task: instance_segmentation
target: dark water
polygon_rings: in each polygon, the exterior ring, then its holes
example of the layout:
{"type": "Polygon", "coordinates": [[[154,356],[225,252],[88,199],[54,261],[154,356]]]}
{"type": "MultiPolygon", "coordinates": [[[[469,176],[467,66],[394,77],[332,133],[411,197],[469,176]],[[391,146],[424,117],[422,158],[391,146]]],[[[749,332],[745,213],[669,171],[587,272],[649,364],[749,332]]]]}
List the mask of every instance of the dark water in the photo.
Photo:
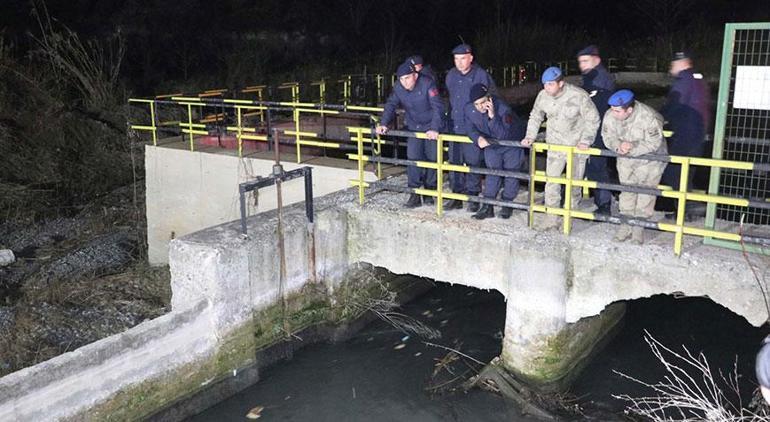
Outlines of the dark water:
{"type": "MultiPolygon", "coordinates": [[[[473,364],[462,358],[442,367],[440,359],[447,357],[448,350],[426,345],[414,335],[404,340],[405,335],[382,322],[374,322],[346,343],[312,345],[296,353],[293,360],[279,364],[264,371],[260,382],[189,420],[194,421],[243,421],[249,410],[257,406],[264,406],[260,420],[322,421],[526,421],[515,406],[494,394],[476,389],[464,394],[451,379],[470,370],[473,364]],[[447,387],[434,392],[432,387],[448,382],[447,387]],[[433,376],[437,363],[440,371],[433,376]]],[[[753,357],[764,330],[752,328],[746,321],[707,299],[676,299],[660,296],[652,298],[630,302],[625,326],[619,333],[582,373],[571,391],[590,414],[611,411],[622,415],[624,403],[612,398],[610,394],[625,393],[638,394],[645,391],[613,373],[612,368],[649,380],[658,380],[664,372],[644,343],[643,331],[646,327],[655,337],[670,346],[686,345],[696,352],[703,349],[714,367],[730,369],[737,354],[739,371],[748,385],[753,378],[753,357]]],[[[441,330],[442,338],[428,341],[456,349],[481,361],[488,361],[501,352],[501,338],[505,315],[505,304],[500,293],[438,283],[436,288],[402,308],[405,313],[441,330]]]]}

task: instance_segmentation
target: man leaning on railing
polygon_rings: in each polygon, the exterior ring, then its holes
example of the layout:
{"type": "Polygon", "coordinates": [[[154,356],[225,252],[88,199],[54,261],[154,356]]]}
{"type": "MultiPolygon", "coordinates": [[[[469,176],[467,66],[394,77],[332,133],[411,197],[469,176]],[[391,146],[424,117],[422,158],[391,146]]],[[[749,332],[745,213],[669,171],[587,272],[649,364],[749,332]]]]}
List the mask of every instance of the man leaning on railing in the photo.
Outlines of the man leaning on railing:
{"type": "MultiPolygon", "coordinates": [[[[635,157],[648,154],[668,155],[662,132],[663,128],[663,117],[650,107],[636,100],[632,91],[624,89],[614,93],[608,100],[609,109],[603,117],[602,134],[606,146],[620,155],[617,160],[617,169],[621,184],[654,188],[659,184],[666,162],[626,158],[622,157],[635,157]]],[[[656,196],[623,191],[619,196],[619,211],[624,217],[648,219],[653,216],[656,196]]],[[[644,242],[644,228],[640,226],[631,227],[622,223],[615,235],[615,240],[623,241],[631,237],[633,242],[640,244],[644,242]]]]}
{"type": "MultiPolygon", "coordinates": [[[[418,132],[426,132],[427,140],[422,140],[412,137],[407,139],[407,159],[418,161],[431,161],[435,162],[437,157],[436,140],[444,125],[444,106],[434,80],[426,76],[422,76],[414,69],[410,63],[404,62],[397,69],[398,83],[393,86],[392,92],[386,101],[380,125],[376,129],[377,134],[385,134],[388,130],[388,126],[395,120],[396,110],[400,105],[405,111],[405,122],[408,130],[418,132]]],[[[407,170],[408,186],[413,189],[423,187],[430,190],[436,189],[436,171],[420,168],[414,165],[410,165],[407,170]]],[[[433,197],[427,196],[423,197],[413,192],[405,204],[406,208],[414,208],[420,206],[423,202],[427,205],[434,202],[433,197]]]]}
{"type": "MultiPolygon", "coordinates": [[[[600,122],[598,111],[587,93],[582,89],[565,82],[561,70],[556,67],[549,67],[543,73],[541,79],[543,86],[536,99],[528,121],[526,136],[521,142],[524,146],[532,145],[542,123],[547,117],[546,140],[548,144],[575,146],[579,149],[588,149],[594,142],[600,122]]],[[[565,152],[548,150],[547,154],[546,175],[550,177],[560,177],[566,166],[567,161],[565,152]]],[[[545,206],[551,208],[560,208],[561,199],[560,184],[547,181],[545,188],[545,206]]],[[[576,154],[574,158],[572,179],[583,180],[586,161],[588,156],[584,154],[576,154]]],[[[546,230],[558,227],[558,216],[546,214],[537,228],[546,230]]],[[[582,197],[581,187],[574,187],[571,193],[571,209],[576,209],[582,197]]]]}

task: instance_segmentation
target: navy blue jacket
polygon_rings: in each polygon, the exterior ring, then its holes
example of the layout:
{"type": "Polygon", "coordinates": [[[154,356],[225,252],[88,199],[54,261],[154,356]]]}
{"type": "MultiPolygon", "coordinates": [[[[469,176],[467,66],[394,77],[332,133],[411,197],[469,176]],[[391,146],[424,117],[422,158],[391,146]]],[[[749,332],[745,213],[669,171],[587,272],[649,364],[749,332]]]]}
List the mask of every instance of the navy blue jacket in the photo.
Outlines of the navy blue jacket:
{"type": "Polygon", "coordinates": [[[452,68],[447,74],[445,81],[449,96],[451,111],[451,119],[452,125],[450,129],[453,133],[460,134],[465,134],[464,109],[465,105],[469,102],[470,89],[474,84],[481,83],[487,86],[490,92],[496,92],[496,86],[490,75],[482,68],[473,63],[469,72],[464,75],[459,72],[456,68],[452,68]]]}
{"type": "Polygon", "coordinates": [[[602,117],[609,107],[607,101],[611,95],[615,90],[615,84],[614,79],[602,64],[600,64],[587,73],[582,75],[582,87],[588,92],[599,112],[602,117]]]}
{"type": "MultiPolygon", "coordinates": [[[[590,96],[599,113],[601,119],[609,108],[608,101],[609,98],[615,90],[615,84],[614,77],[608,72],[604,66],[600,63],[590,71],[582,75],[582,87],[590,96]]],[[[597,133],[594,147],[605,148],[601,134],[601,121],[600,127],[597,133]]]]}
{"type": "Polygon", "coordinates": [[[709,117],[709,96],[706,84],[701,78],[695,78],[693,69],[685,69],[678,74],[669,92],[666,102],[660,112],[669,124],[674,133],[668,152],[675,155],[697,152],[702,147],[709,117]]]}
{"type": "Polygon", "coordinates": [[[489,119],[487,113],[482,113],[477,110],[472,102],[468,102],[464,108],[465,133],[477,144],[479,136],[484,136],[490,143],[495,144],[491,139],[519,141],[524,138],[526,131],[526,121],[520,119],[514,111],[502,100],[498,97],[493,95],[492,99],[495,111],[495,115],[493,119],[489,119]]]}
{"type": "Polygon", "coordinates": [[[405,118],[407,129],[414,131],[425,131],[430,130],[441,131],[444,127],[444,104],[433,79],[423,76],[419,76],[413,89],[408,91],[397,81],[385,104],[381,124],[388,127],[395,119],[396,109],[400,106],[406,111],[405,118]]]}

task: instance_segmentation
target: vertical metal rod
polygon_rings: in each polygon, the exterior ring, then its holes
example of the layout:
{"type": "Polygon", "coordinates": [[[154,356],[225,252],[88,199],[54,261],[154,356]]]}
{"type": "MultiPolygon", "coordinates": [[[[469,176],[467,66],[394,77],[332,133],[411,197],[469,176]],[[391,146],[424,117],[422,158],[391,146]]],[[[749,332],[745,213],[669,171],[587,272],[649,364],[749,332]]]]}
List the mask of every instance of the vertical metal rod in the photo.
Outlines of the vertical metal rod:
{"type": "Polygon", "coordinates": [[[311,282],[317,282],[316,265],[316,251],[314,225],[313,195],[312,180],[312,168],[308,166],[304,168],[305,194],[305,199],[306,215],[308,222],[307,226],[308,244],[308,254],[309,276],[311,282]]]}
{"type": "Polygon", "coordinates": [[[529,176],[530,174],[529,183],[529,199],[528,220],[528,224],[531,229],[534,223],[535,192],[535,184],[536,162],[536,149],[534,144],[531,146],[529,151],[530,155],[529,176]]]}
{"type": "Polygon", "coordinates": [[[686,158],[681,165],[679,193],[679,197],[677,201],[677,207],[676,222],[677,230],[675,234],[675,239],[674,252],[676,256],[680,256],[682,250],[683,236],[683,229],[686,211],[686,200],[685,195],[688,189],[688,184],[690,160],[686,158]]]}
{"type": "Polygon", "coordinates": [[[268,152],[271,148],[271,142],[270,135],[272,130],[271,125],[271,112],[270,108],[266,108],[266,120],[263,119],[263,123],[265,123],[265,127],[267,136],[267,140],[268,152]]]}
{"type": "Polygon", "coordinates": [[[275,163],[273,173],[275,180],[277,200],[277,231],[279,255],[279,292],[282,302],[283,327],[285,336],[290,338],[290,330],[286,313],[288,306],[285,292],[286,268],[286,261],[282,214],[282,181],[281,177],[282,170],[280,167],[280,157],[278,145],[278,137],[277,135],[278,129],[275,129],[274,143],[275,147],[274,149],[275,163]]]}
{"type": "Polygon", "coordinates": [[[156,124],[157,118],[156,120],[155,105],[155,101],[153,100],[150,104],[150,109],[152,125],[152,133],[153,145],[156,146],[157,144],[157,129],[156,124]]]}
{"type": "Polygon", "coordinates": [[[571,212],[572,190],[573,173],[574,163],[574,147],[570,147],[567,153],[566,174],[567,182],[565,188],[564,208],[567,211],[563,217],[563,233],[568,235],[570,233],[571,225],[571,212]]]}
{"type": "Polygon", "coordinates": [[[242,139],[242,110],[240,106],[236,106],[237,126],[237,132],[238,152],[238,156],[241,157],[243,156],[242,139]]]}
{"type": "Polygon", "coordinates": [[[359,202],[362,206],[364,202],[364,173],[363,140],[363,132],[361,128],[356,129],[358,164],[358,174],[359,178],[358,182],[359,186],[359,202]]]}
{"type": "Polygon", "coordinates": [[[241,217],[240,221],[241,225],[241,232],[243,235],[247,235],[246,218],[245,192],[243,186],[239,184],[240,213],[241,217]]]}

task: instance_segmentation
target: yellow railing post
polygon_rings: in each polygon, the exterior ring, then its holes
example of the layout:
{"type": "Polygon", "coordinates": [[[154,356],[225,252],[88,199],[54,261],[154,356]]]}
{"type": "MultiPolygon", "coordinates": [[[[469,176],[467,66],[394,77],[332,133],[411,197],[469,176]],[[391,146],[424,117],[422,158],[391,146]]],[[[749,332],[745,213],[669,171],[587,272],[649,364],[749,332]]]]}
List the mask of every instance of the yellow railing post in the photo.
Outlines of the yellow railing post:
{"type": "Polygon", "coordinates": [[[680,256],[682,249],[684,231],[683,230],[684,222],[686,211],[686,197],[688,184],[690,159],[686,157],[683,157],[680,174],[680,185],[678,189],[679,195],[677,201],[676,228],[674,252],[676,256],[680,256]]]}
{"type": "MultiPolygon", "coordinates": [[[[372,141],[373,145],[373,151],[379,156],[381,155],[381,151],[382,143],[381,138],[379,134],[375,133],[375,137],[372,141]]],[[[378,180],[382,180],[382,163],[378,161],[376,164],[376,171],[378,180]]]]}
{"type": "MultiPolygon", "coordinates": [[[[263,101],[263,89],[261,88],[257,91],[258,100],[261,104],[263,101]]],[[[264,115],[264,111],[265,110],[261,109],[259,111],[260,123],[263,124],[265,123],[264,115]]]]}
{"type": "Polygon", "coordinates": [[[157,145],[157,134],[155,110],[155,101],[153,100],[150,104],[151,123],[152,131],[151,129],[152,134],[153,144],[154,146],[157,145]]]}
{"type": "Polygon", "coordinates": [[[563,218],[563,233],[569,235],[571,228],[571,215],[572,185],[573,177],[574,155],[574,147],[570,147],[566,153],[567,157],[566,166],[566,179],[565,190],[564,207],[565,211],[563,218]]]}
{"type": "Polygon", "coordinates": [[[443,165],[444,161],[443,154],[444,150],[443,141],[443,136],[439,135],[436,140],[436,151],[437,155],[436,162],[437,167],[436,170],[436,193],[437,191],[436,200],[436,212],[439,217],[443,214],[443,165]]]}
{"type": "Polygon", "coordinates": [[[242,151],[242,110],[240,106],[236,106],[237,124],[237,130],[238,152],[238,156],[241,157],[243,156],[242,151]]]}
{"type": "Polygon", "coordinates": [[[357,148],[358,159],[359,193],[359,204],[363,206],[364,200],[364,177],[363,136],[363,130],[359,127],[356,132],[357,148]]]}
{"type": "Polygon", "coordinates": [[[190,147],[190,151],[194,151],[194,140],[192,116],[192,106],[189,102],[187,105],[188,111],[188,121],[189,135],[190,147]]]}
{"type": "Polygon", "coordinates": [[[529,188],[529,199],[528,220],[528,224],[531,229],[534,223],[535,194],[535,184],[536,162],[536,149],[534,143],[530,148],[530,156],[529,175],[530,179],[529,188]]]}
{"type": "Polygon", "coordinates": [[[300,112],[298,106],[294,105],[293,115],[294,119],[295,135],[295,139],[297,159],[297,163],[301,163],[301,151],[300,128],[300,112]]]}

